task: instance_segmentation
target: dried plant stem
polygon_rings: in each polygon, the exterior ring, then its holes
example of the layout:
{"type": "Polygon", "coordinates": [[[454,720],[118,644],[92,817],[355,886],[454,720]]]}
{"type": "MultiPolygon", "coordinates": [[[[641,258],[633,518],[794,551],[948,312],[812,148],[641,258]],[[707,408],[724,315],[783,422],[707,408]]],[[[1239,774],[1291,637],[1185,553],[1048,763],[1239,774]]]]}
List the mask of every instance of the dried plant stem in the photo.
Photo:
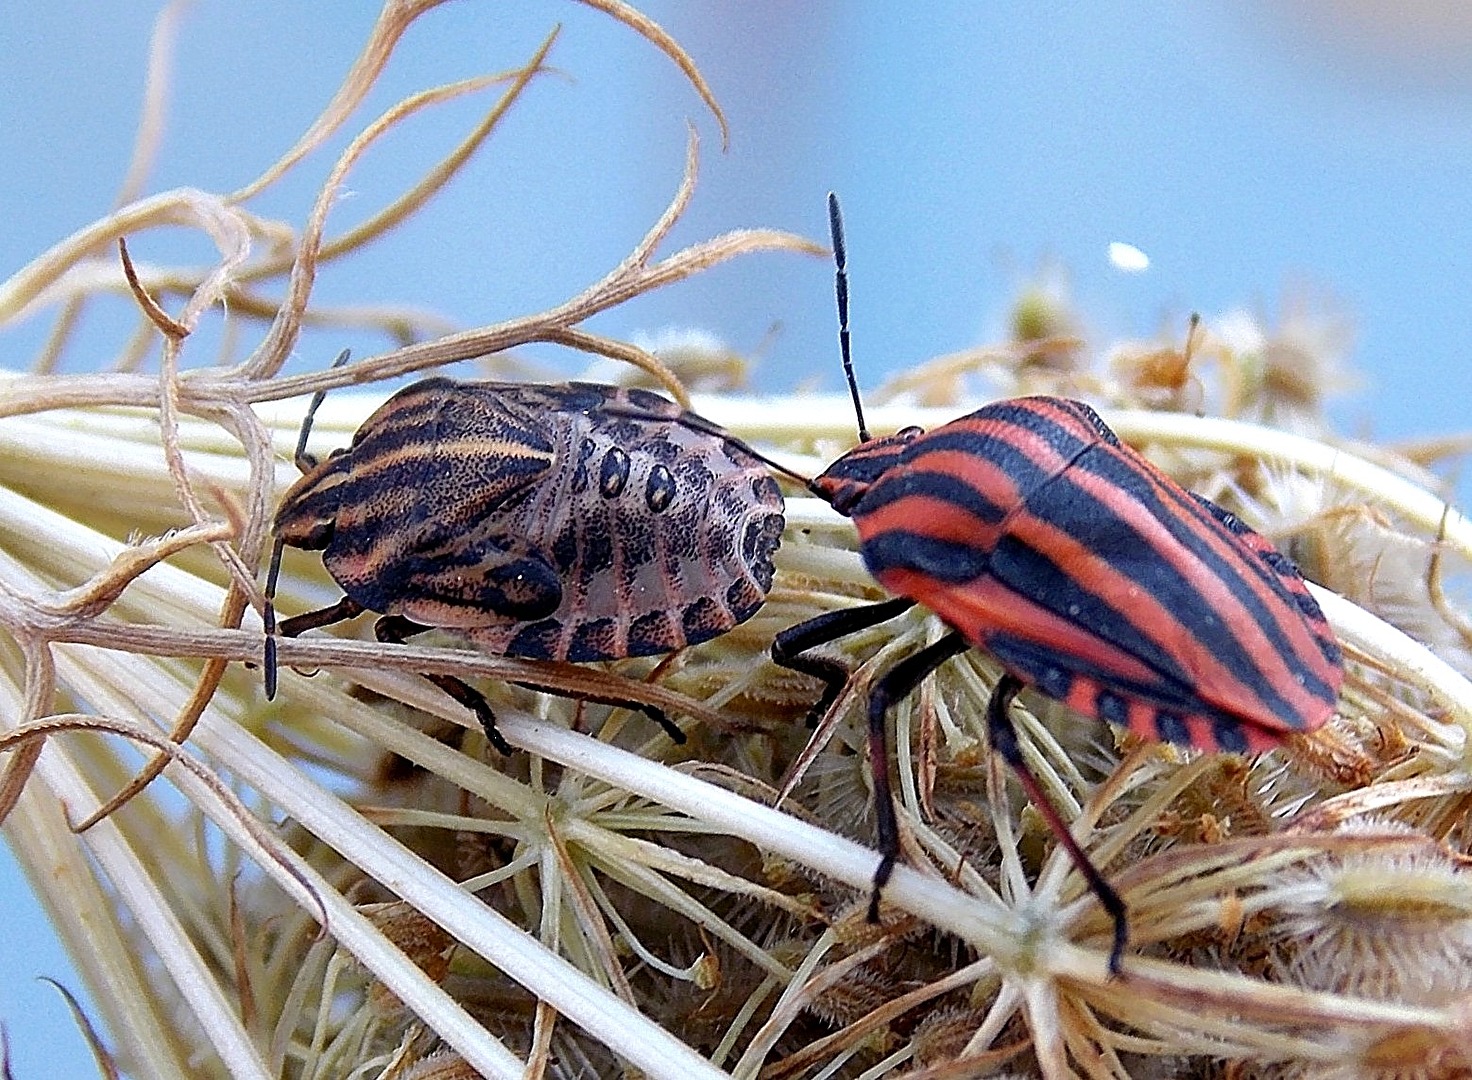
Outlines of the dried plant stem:
{"type": "Polygon", "coordinates": [[[1449,547],[1472,560],[1472,523],[1438,496],[1341,447],[1280,430],[1217,417],[1199,417],[1183,414],[1142,411],[1108,412],[1106,418],[1122,437],[1136,444],[1184,446],[1242,455],[1271,465],[1294,468],[1306,474],[1323,477],[1404,516],[1411,523],[1435,536],[1445,520],[1444,537],[1449,547]]]}
{"type": "MultiPolygon", "coordinates": [[[[115,989],[95,1001],[101,1017],[120,1054],[136,1064],[141,1075],[188,1076],[188,1051],[164,1035],[172,1029],[172,1018],[130,950],[114,946],[127,939],[118,925],[118,897],[110,880],[106,888],[94,869],[92,845],[107,843],[105,835],[79,843],[52,792],[74,790],[77,779],[73,766],[54,747],[40,767],[34,787],[23,792],[6,825],[7,838],[14,850],[26,852],[23,864],[62,941],[90,941],[93,947],[75,952],[72,959],[88,986],[115,989]]],[[[131,896],[147,898],[147,876],[138,867],[112,865],[109,870],[121,873],[123,882],[134,881],[131,896]]],[[[5,684],[0,684],[0,704],[9,712],[15,705],[5,684]]],[[[204,1001],[201,1009],[213,1008],[213,1001],[204,1001]]],[[[204,993],[211,993],[206,983],[200,983],[204,993]]],[[[152,903],[162,903],[162,897],[153,896],[152,903]]]]}
{"type": "MultiPolygon", "coordinates": [[[[1338,635],[1347,642],[1395,668],[1401,678],[1424,689],[1450,714],[1448,718],[1461,729],[1463,753],[1472,752],[1472,683],[1424,645],[1411,638],[1402,631],[1345,599],[1311,584],[1310,588],[1338,635]]],[[[1466,768],[1472,776],[1472,761],[1468,761],[1466,768]]]]}
{"type": "MultiPolygon", "coordinates": [[[[503,732],[517,746],[680,811],[864,891],[872,879],[875,857],[870,849],[689,776],[561,728],[509,717],[503,732]]],[[[1455,1010],[1408,1007],[1266,985],[1255,979],[1224,973],[1197,980],[1198,971],[1141,957],[1130,961],[1124,980],[1134,994],[1155,994],[1172,1001],[1189,992],[1201,1009],[1217,1009],[1227,1014],[1249,1011],[1264,1018],[1325,1025],[1340,1022],[1402,1024],[1455,1033],[1460,1021],[1455,1010]]],[[[1023,964],[1028,930],[1015,913],[960,891],[940,879],[903,865],[897,866],[886,899],[967,942],[1003,969],[1026,968],[1033,976],[1110,986],[1106,949],[1086,950],[1055,939],[1039,944],[1023,964]]]]}
{"type": "MultiPolygon", "coordinates": [[[[218,759],[232,761],[235,774],[299,823],[482,956],[487,957],[528,989],[652,1076],[715,1077],[721,1075],[693,1051],[533,939],[397,841],[324,792],[303,773],[234,726],[204,718],[194,737],[202,749],[218,759]]],[[[523,1067],[396,949],[329,891],[329,930],[420,1016],[434,1017],[436,1031],[489,1076],[520,1077],[523,1067]]]]}
{"type": "MultiPolygon", "coordinates": [[[[110,821],[87,833],[87,854],[103,868],[110,891],[107,895],[90,895],[83,883],[96,883],[92,872],[79,872],[75,878],[79,911],[90,908],[108,924],[117,918],[120,904],[129,912],[178,986],[190,988],[190,1002],[200,1022],[209,1029],[215,1050],[239,1077],[268,1076],[249,1037],[236,1020],[235,1003],[217,979],[135,849],[132,840],[110,821]]],[[[94,927],[83,936],[96,947],[83,961],[94,969],[94,984],[118,990],[101,1002],[112,1030],[129,1040],[128,1051],[134,1061],[151,1063],[155,1075],[188,1075],[189,1047],[159,1038],[160,1033],[174,1030],[173,1022],[150,986],[120,930],[102,933],[94,927]],[[129,995],[119,992],[131,984],[137,994],[129,995]]],[[[61,741],[37,763],[38,778],[51,793],[62,793],[67,806],[87,806],[92,800],[89,781],[61,741]]],[[[26,830],[41,827],[56,805],[31,807],[22,803],[15,816],[26,830]]],[[[79,854],[75,836],[67,827],[67,861],[79,854]]],[[[59,829],[52,851],[61,852],[59,829]]],[[[252,849],[256,846],[248,836],[240,836],[252,849]]],[[[74,920],[74,913],[60,920],[63,925],[74,920]]],[[[201,804],[209,800],[200,792],[201,804]]]]}

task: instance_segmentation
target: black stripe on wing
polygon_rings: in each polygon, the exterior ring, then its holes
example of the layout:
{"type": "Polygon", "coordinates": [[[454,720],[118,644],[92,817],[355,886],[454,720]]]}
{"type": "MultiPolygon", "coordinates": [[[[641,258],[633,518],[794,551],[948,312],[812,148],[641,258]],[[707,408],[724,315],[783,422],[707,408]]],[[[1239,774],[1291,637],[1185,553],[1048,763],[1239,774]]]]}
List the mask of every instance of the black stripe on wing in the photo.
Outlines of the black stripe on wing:
{"type": "Polygon", "coordinates": [[[949,472],[924,470],[923,464],[917,464],[904,472],[880,479],[865,495],[858,508],[861,514],[872,513],[893,503],[915,496],[921,496],[949,503],[973,517],[986,526],[995,526],[1005,518],[1007,508],[964,478],[949,472]]]}

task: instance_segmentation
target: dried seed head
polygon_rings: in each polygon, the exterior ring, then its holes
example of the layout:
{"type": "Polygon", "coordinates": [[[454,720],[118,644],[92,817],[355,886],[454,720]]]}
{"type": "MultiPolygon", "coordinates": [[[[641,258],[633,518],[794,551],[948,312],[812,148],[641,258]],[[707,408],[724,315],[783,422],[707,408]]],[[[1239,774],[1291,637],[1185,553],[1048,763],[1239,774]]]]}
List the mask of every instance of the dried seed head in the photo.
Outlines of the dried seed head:
{"type": "MultiPolygon", "coordinates": [[[[1426,643],[1464,672],[1472,671],[1472,650],[1438,605],[1428,584],[1432,556],[1436,550],[1436,539],[1408,534],[1378,510],[1363,505],[1328,511],[1302,532],[1293,552],[1317,573],[1317,581],[1426,643]]],[[[1449,552],[1444,554],[1452,565],[1444,569],[1463,570],[1466,564],[1449,552]]]]}
{"type": "Polygon", "coordinates": [[[1320,563],[1313,561],[1316,550],[1307,540],[1328,526],[1328,517],[1353,507],[1357,509],[1363,504],[1350,501],[1326,478],[1272,465],[1239,470],[1229,482],[1230,496],[1224,500],[1243,521],[1278,544],[1285,552],[1293,556],[1305,572],[1316,571],[1320,563]],[[1288,551],[1288,545],[1298,543],[1303,550],[1288,551]]]}
{"type": "Polygon", "coordinates": [[[1203,411],[1205,403],[1205,394],[1198,371],[1206,351],[1205,333],[1194,315],[1182,339],[1178,327],[1171,330],[1165,342],[1125,342],[1112,349],[1108,361],[1109,370],[1122,385],[1123,397],[1129,405],[1178,411],[1203,411]]]}
{"type": "MultiPolygon", "coordinates": [[[[440,927],[404,901],[363,905],[359,910],[434,982],[441,983],[447,976],[455,944],[453,938],[440,927]]],[[[376,981],[369,987],[368,1006],[380,1017],[393,1017],[403,1012],[404,1006],[397,996],[376,981]]]]}
{"type": "Polygon", "coordinates": [[[854,1021],[899,995],[900,989],[893,977],[872,966],[863,966],[847,973],[834,984],[813,995],[806,1003],[807,1011],[833,1027],[841,1027],[854,1021]]]}
{"type": "Polygon", "coordinates": [[[810,807],[817,819],[857,837],[867,836],[872,827],[872,798],[864,759],[858,754],[828,752],[816,758],[805,774],[795,793],[802,803],[810,807]]]}
{"type": "Polygon", "coordinates": [[[1463,1080],[1472,1074],[1472,1050],[1466,1038],[1417,1027],[1385,1031],[1373,1028],[1355,1032],[1340,1041],[1341,1045],[1331,1061],[1286,1063],[1252,1075],[1260,1075],[1276,1080],[1463,1080]]]}
{"type": "Polygon", "coordinates": [[[952,1005],[931,1010],[912,1033],[915,1061],[921,1066],[930,1066],[953,1061],[960,1056],[972,1036],[985,1020],[985,1011],[974,1007],[952,1005]]]}
{"type": "MultiPolygon", "coordinates": [[[[1017,343],[1041,343],[1056,339],[1076,338],[1079,332],[1079,321],[1070,296],[1066,275],[1056,270],[1043,272],[1021,289],[1008,316],[1009,337],[1017,343]]],[[[1029,362],[1059,371],[1074,370],[1083,358],[1075,343],[1074,349],[1064,351],[1044,350],[1029,356],[1029,362]]]]}
{"type": "Polygon", "coordinates": [[[851,950],[858,950],[887,938],[896,942],[928,933],[930,927],[897,907],[880,902],[878,924],[868,919],[870,897],[866,892],[851,896],[850,901],[834,915],[832,927],[835,937],[851,950]]]}
{"type": "MultiPolygon", "coordinates": [[[[211,707],[243,722],[231,734],[261,733],[313,767],[314,799],[349,793],[367,813],[434,866],[451,869],[458,881],[503,869],[496,883],[459,896],[455,911],[475,918],[486,904],[532,935],[554,924],[573,931],[559,936],[563,954],[606,985],[615,973],[628,985],[630,1005],[703,1053],[721,1045],[728,1064],[736,1060],[782,996],[782,973],[804,970],[817,949],[824,949],[819,977],[863,949],[865,963],[823,989],[811,986],[809,1010],[793,1018],[772,1053],[788,1053],[811,1045],[828,1024],[843,1024],[981,958],[986,942],[944,934],[888,905],[878,927],[865,920],[866,898],[807,864],[801,851],[775,855],[738,828],[728,835],[698,812],[651,803],[633,779],[626,786],[524,753],[489,770],[472,761],[402,770],[403,759],[391,757],[375,779],[378,739],[401,721],[425,724],[418,711],[366,690],[345,695],[343,675],[291,680],[265,732],[260,724],[257,675],[232,670],[220,684],[211,707]],[[753,899],[762,884],[776,884],[784,895],[753,899]],[[828,935],[831,911],[838,944],[828,935]]],[[[964,1074],[956,1059],[983,1024],[993,1032],[967,1076],[1009,1066],[1015,1075],[1048,1071],[1043,1055],[1051,1035],[1080,1066],[1142,1080],[1182,1075],[1451,1078],[1472,1072],[1464,1033],[1472,1030],[1467,994],[1469,890],[1451,858],[1427,844],[1411,853],[1392,844],[1337,849],[1288,873],[1270,874],[1273,858],[1249,859],[1229,869],[1220,886],[1190,874],[1189,849],[1173,867],[1168,857],[1144,870],[1166,873],[1171,918],[1183,908],[1200,912],[1195,931],[1157,942],[1150,963],[1173,966],[1179,1000],[1144,986],[1088,984],[1062,951],[1062,969],[1031,948],[1032,968],[1023,972],[994,965],[965,992],[937,996],[881,1028],[844,1032],[803,1075],[859,1075],[885,1046],[909,1037],[914,1062],[934,1076],[964,1074]],[[1317,1031],[1301,1020],[1286,1034],[1283,1013],[1238,1008],[1248,978],[1265,975],[1340,991],[1317,1031]],[[1367,994],[1408,999],[1423,985],[1436,1002],[1463,996],[1437,1013],[1442,1025],[1378,1029],[1343,1019],[1367,994]],[[1312,1057],[1341,1047],[1340,1062],[1264,1071],[1257,1062],[1288,1051],[1292,1039],[1312,1057]],[[1159,1021],[1162,1007],[1197,1010],[1211,1024],[1170,1026],[1159,1021]],[[1226,967],[1238,973],[1231,997],[1214,996],[1214,973],[1226,967]],[[1244,1049],[1239,1060],[1226,1065],[1215,1059],[1225,1041],[1244,1049]],[[1144,1045],[1149,1049],[1128,1057],[1123,1048],[1144,1045]],[[1276,906],[1253,914],[1266,896],[1276,906]],[[1190,984],[1197,972],[1208,975],[1201,987],[1190,984]]],[[[255,1009],[254,1032],[289,1040],[297,1073],[357,1075],[383,1071],[379,1062],[397,1044],[396,1075],[433,1080],[475,1075],[432,1034],[434,1015],[407,1022],[397,999],[364,975],[347,985],[329,937],[314,941],[313,914],[296,908],[282,913],[283,896],[264,875],[243,876],[239,905],[220,903],[234,883],[218,874],[238,861],[206,858],[215,845],[198,843],[197,816],[175,818],[154,787],[134,809],[153,804],[151,815],[118,814],[112,821],[133,851],[147,856],[135,869],[161,881],[205,967],[216,972],[215,1000],[235,993],[255,1009]],[[230,983],[230,965],[208,963],[225,939],[238,946],[245,986],[230,983]],[[318,1036],[324,1049],[309,1056],[318,1036]],[[366,1060],[348,1060],[360,1047],[366,1060]]],[[[25,633],[56,625],[56,597],[27,580],[32,570],[58,589],[87,579],[99,539],[170,529],[190,516],[173,500],[179,484],[157,452],[160,429],[169,448],[180,439],[188,474],[237,477],[210,491],[234,537],[247,538],[269,499],[256,489],[245,499],[246,465],[223,458],[216,424],[168,416],[124,417],[69,410],[55,418],[11,416],[5,420],[12,502],[5,509],[7,552],[26,562],[2,574],[10,606],[25,605],[25,633]]],[[[903,390],[909,402],[957,404],[975,392],[968,376],[983,370],[1015,393],[1052,393],[1193,410],[1195,392],[1227,414],[1269,419],[1303,430],[1320,430],[1319,400],[1335,379],[1338,328],[1290,314],[1278,331],[1266,332],[1257,320],[1233,341],[1223,322],[1212,327],[1223,340],[1197,344],[1191,361],[1175,346],[1132,355],[1128,370],[1116,369],[1116,385],[1088,373],[1089,352],[1076,337],[1078,322],[1061,273],[1042,272],[1013,309],[1005,343],[923,364],[903,390]]],[[[808,676],[774,670],[765,653],[775,633],[828,606],[821,596],[878,599],[847,531],[803,527],[782,551],[762,528],[735,530],[743,546],[776,557],[780,597],[728,633],[671,662],[621,664],[620,671],[685,693],[722,711],[730,728],[693,734],[686,751],[692,772],[769,803],[781,772],[808,734],[799,719],[816,698],[818,687],[808,676]],[[782,727],[751,738],[755,721],[782,727]]],[[[1424,563],[1438,530],[1397,507],[1376,518],[1358,504],[1382,502],[1372,493],[1357,494],[1355,506],[1338,505],[1340,485],[1291,472],[1278,477],[1262,466],[1248,436],[1233,453],[1193,439],[1151,450],[1189,485],[1212,497],[1225,490],[1242,519],[1281,542],[1314,578],[1364,601],[1462,668],[1472,671],[1472,650],[1430,616],[1424,563]]],[[[1053,933],[1066,897],[1054,890],[1018,900],[1003,877],[994,826],[1017,815],[1017,802],[989,806],[990,746],[982,719],[995,668],[974,656],[945,665],[918,701],[894,713],[895,731],[916,750],[920,812],[905,817],[916,843],[904,845],[908,858],[927,851],[945,876],[974,872],[1014,904],[1022,933],[1039,940],[1053,933]],[[918,736],[934,713],[936,739],[918,736]],[[971,864],[958,869],[951,852],[971,864]]],[[[48,650],[55,644],[56,671],[33,656],[21,658],[21,636],[0,634],[13,699],[24,697],[18,673],[56,693],[57,700],[163,719],[195,690],[193,660],[155,661],[138,652],[130,619],[148,622],[152,631],[224,625],[218,587],[234,564],[200,575],[202,550],[155,572],[122,591],[123,575],[84,606],[78,593],[63,605],[73,627],[89,623],[100,595],[116,600],[111,618],[91,627],[107,647],[73,651],[69,640],[41,635],[48,650]]],[[[626,1055],[576,1026],[582,991],[570,980],[518,985],[489,959],[461,951],[434,925],[400,903],[365,908],[385,933],[517,1054],[530,1053],[541,1003],[557,1012],[545,1056],[531,1062],[527,1073],[555,1077],[612,1076],[634,1069],[626,1055]]],[[[1278,752],[1257,763],[1224,754],[1175,800],[1159,829],[1140,824],[1130,845],[1104,868],[1125,873],[1164,846],[1210,845],[1271,831],[1271,815],[1317,797],[1328,786],[1361,787],[1372,778],[1349,746],[1324,749],[1320,729],[1311,776],[1303,757],[1278,752]]],[[[88,920],[82,945],[98,973],[110,973],[112,996],[156,988],[163,1030],[138,1035],[157,1046],[174,1042],[177,1031],[198,1031],[205,1016],[184,1014],[189,994],[159,976],[174,969],[138,933],[136,920],[120,919],[110,941],[103,920],[88,920]]],[[[869,841],[873,806],[866,763],[853,753],[854,708],[785,810],[791,817],[869,841]]],[[[1037,715],[1048,735],[1028,723],[1022,735],[1039,750],[1037,770],[1050,790],[1066,788],[1087,799],[1089,781],[1114,769],[1118,756],[1096,748],[1106,729],[1033,695],[1016,710],[1037,715]]],[[[587,299],[502,328],[519,342],[572,332],[561,312],[590,310],[710,264],[712,256],[697,253],[646,265],[634,259],[587,299]]],[[[606,448],[585,478],[608,500],[607,492],[642,491],[645,509],[633,526],[679,511],[680,501],[665,503],[676,464],[700,465],[700,453],[658,461],[639,485],[625,440],[606,448]]],[[[273,762],[256,743],[220,739],[218,725],[201,725],[189,746],[229,772],[250,763],[260,806],[279,806],[296,822],[300,781],[271,773],[273,762]]],[[[1346,713],[1361,729],[1344,728],[1388,763],[1406,744],[1371,738],[1430,695],[1425,686],[1409,692],[1393,676],[1372,688],[1357,678],[1346,713]]],[[[279,837],[331,882],[389,881],[373,871],[398,853],[348,847],[336,829],[315,836],[293,823],[279,837]],[[362,866],[346,864],[338,852],[352,850],[362,866]]],[[[764,403],[742,437],[768,439],[771,427],[793,431],[785,449],[831,458],[848,449],[848,425],[840,438],[807,400],[764,403]]],[[[743,378],[745,363],[715,342],[692,338],[646,342],[672,367],[712,388],[743,378]]],[[[1101,813],[1100,839],[1122,824],[1135,828],[1129,815],[1177,772],[1182,760],[1161,752],[1101,813]]],[[[583,709],[488,677],[478,680],[495,710],[524,712],[587,729],[583,709]]],[[[227,373],[216,387],[210,379],[173,381],[191,418],[202,384],[209,400],[265,403],[280,387],[236,380],[227,373]]],[[[299,559],[283,588],[294,603],[322,600],[322,560],[299,559]],[[315,560],[317,580],[300,567],[315,560]]],[[[917,612],[876,631],[855,649],[833,653],[851,664],[930,618],[917,612]]],[[[18,380],[8,388],[20,410],[52,411],[59,383],[48,377],[33,388],[18,380]]],[[[87,911],[75,875],[37,874],[35,879],[67,890],[51,896],[53,911],[87,911]]],[[[1031,814],[1030,824],[1013,830],[1026,847],[1021,864],[1024,875],[1043,861],[1044,834],[1031,814]]],[[[1450,824],[1451,813],[1467,818],[1454,792],[1434,834],[1466,849],[1469,826],[1450,824]]],[[[77,775],[117,776],[135,763],[131,756],[84,759],[77,775]]],[[[1153,881],[1136,873],[1130,893],[1136,911],[1148,917],[1153,881]]],[[[179,658],[213,655],[198,648],[215,639],[189,632],[177,636],[179,658]]],[[[628,776],[644,781],[664,771],[655,756],[670,749],[664,740],[628,776]]],[[[1458,767],[1454,754],[1424,754],[1409,764],[1427,772],[1458,767]]],[[[1316,990],[1295,995],[1301,1018],[1329,996],[1316,990]]],[[[647,380],[617,367],[599,379],[633,387],[647,380]]],[[[52,744],[47,754],[113,753],[87,746],[52,744]]],[[[641,1043],[649,1032],[638,1017],[628,1016],[629,1045],[641,1043]]],[[[209,1044],[191,1037],[182,1049],[203,1064],[209,1044]]],[[[1413,477],[1415,464],[1387,449],[1384,456],[1413,477]]],[[[698,601],[715,591],[705,570],[706,588],[683,583],[698,601]]],[[[387,332],[403,326],[397,314],[372,319],[387,332]]],[[[511,594],[526,587],[514,574],[498,583],[511,594]]],[[[597,646],[602,630],[584,624],[587,648],[597,646]]],[[[754,239],[727,249],[794,245],[754,239]]],[[[1411,804],[1423,822],[1438,820],[1422,801],[1411,804]]],[[[1281,985],[1267,988],[1274,1003],[1294,994],[1281,985]]],[[[376,883],[355,891],[382,899],[389,894],[376,883]]],[[[383,741],[383,748],[403,746],[405,731],[383,741]]],[[[251,470],[253,481],[270,482],[271,469],[251,470]]],[[[648,1074],[664,1076],[678,1067],[653,1064],[648,1074]]],[[[582,584],[609,585],[595,573],[582,575],[582,584]]],[[[110,900],[117,895],[104,885],[91,900],[110,900]]],[[[781,1072],[770,1057],[753,1071],[781,1072]]],[[[289,314],[296,319],[305,313],[306,296],[289,314]]],[[[343,651],[324,673],[352,659],[343,651]]],[[[659,440],[662,454],[684,443],[659,440]]],[[[77,246],[66,261],[91,256],[77,246]]],[[[606,706],[593,705],[588,716],[601,717],[606,706]]],[[[547,405],[546,389],[529,394],[547,405]]],[[[428,322],[417,338],[433,336],[428,322]]],[[[540,53],[527,71],[540,70],[540,53]]]]}
{"type": "Polygon", "coordinates": [[[1212,326],[1225,347],[1223,373],[1227,394],[1223,410],[1226,415],[1264,420],[1288,429],[1312,432],[1322,427],[1321,410],[1325,395],[1348,385],[1345,360],[1353,340],[1349,321],[1330,304],[1289,299],[1276,328],[1269,328],[1261,317],[1239,310],[1214,319],[1212,326]]]}
{"type": "Polygon", "coordinates": [[[1413,843],[1418,831],[1400,823],[1369,821],[1342,825],[1337,835],[1365,837],[1365,846],[1327,854],[1274,875],[1267,888],[1278,897],[1276,934],[1283,944],[1277,960],[1278,977],[1297,985],[1403,1003],[1438,1004],[1472,990],[1472,880],[1440,846],[1427,837],[1424,844],[1413,843]]]}
{"type": "Polygon", "coordinates": [[[441,1050],[427,1056],[402,1073],[403,1080],[477,1080],[481,1075],[458,1054],[448,1050],[441,1050]]]}

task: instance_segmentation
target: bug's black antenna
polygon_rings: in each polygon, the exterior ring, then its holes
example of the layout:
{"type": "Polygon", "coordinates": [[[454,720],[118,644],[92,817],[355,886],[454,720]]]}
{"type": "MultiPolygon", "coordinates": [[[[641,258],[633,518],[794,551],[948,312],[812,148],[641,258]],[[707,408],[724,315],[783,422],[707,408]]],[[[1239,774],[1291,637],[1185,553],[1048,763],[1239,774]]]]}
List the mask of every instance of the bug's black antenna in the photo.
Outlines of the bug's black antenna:
{"type": "MultiPolygon", "coordinates": [[[[277,623],[274,604],[285,543],[284,538],[278,534],[274,542],[265,591],[263,610],[263,625],[265,636],[263,663],[264,687],[267,700],[273,700],[276,693],[278,672],[277,655],[277,623]]],[[[327,392],[324,388],[316,392],[310,402],[301,426],[293,459],[298,468],[305,474],[314,464],[307,454],[306,449],[315,414],[324,400],[327,392]]],[[[351,350],[343,350],[330,367],[336,368],[346,364],[351,350]]]]}
{"type": "Polygon", "coordinates": [[[860,442],[869,442],[871,437],[864,420],[861,401],[851,358],[847,262],[842,219],[838,197],[831,191],[828,195],[828,209],[835,266],[835,287],[839,324],[839,339],[844,370],[856,412],[860,442]]]}

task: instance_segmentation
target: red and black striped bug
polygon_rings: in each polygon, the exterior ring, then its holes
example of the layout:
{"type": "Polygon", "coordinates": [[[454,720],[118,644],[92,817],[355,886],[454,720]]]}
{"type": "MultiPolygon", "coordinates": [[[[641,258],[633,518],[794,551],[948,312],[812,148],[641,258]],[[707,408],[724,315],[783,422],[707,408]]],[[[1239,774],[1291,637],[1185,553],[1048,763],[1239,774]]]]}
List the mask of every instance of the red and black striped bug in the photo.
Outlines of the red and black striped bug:
{"type": "MultiPolygon", "coordinates": [[[[284,620],[278,630],[287,637],[373,611],[377,638],[392,643],[432,628],[452,629],[496,655],[541,660],[594,661],[670,653],[720,635],[754,615],[766,599],[784,523],[782,495],[770,472],[720,429],[651,391],[581,383],[546,385],[459,381],[433,376],[398,391],[358,429],[349,447],[318,463],[305,454],[307,430],[323,395],[313,398],[299,440],[296,460],[304,475],[285,493],[274,519],[276,546],[267,594],[272,595],[284,546],[323,551],[324,566],[346,594],[338,603],[284,620]]],[[[426,677],[476,714],[494,747],[510,754],[484,696],[457,677],[429,673],[426,677]]],[[[274,618],[268,603],[267,695],[274,693],[274,618]]],[[[653,706],[638,705],[679,741],[684,735],[653,706]]]]}
{"type": "Polygon", "coordinates": [[[806,485],[856,524],[865,567],[895,599],[823,614],[779,633],[770,651],[775,663],[819,677],[827,686],[812,715],[825,713],[850,676],[844,665],[809,650],[897,616],[918,602],[941,618],[951,632],[892,667],[871,688],[868,704],[868,750],[874,785],[880,858],[868,917],[877,921],[879,895],[901,850],[888,773],[886,713],[948,659],[974,646],[988,651],[1005,669],[986,706],[988,735],[1114,922],[1110,970],[1119,973],[1128,935],[1127,906],[1077,843],[1024,760],[1008,709],[1027,685],[1083,714],[1126,726],[1142,738],[1233,752],[1269,750],[1289,733],[1316,730],[1333,714],[1343,674],[1340,648],[1294,564],[1232,514],[1183,488],[1119,439],[1086,404],[1048,396],[999,401],[928,432],[914,427],[873,439],[866,429],[851,360],[845,247],[837,199],[829,195],[842,360],[857,414],[860,444],[806,485]]]}

